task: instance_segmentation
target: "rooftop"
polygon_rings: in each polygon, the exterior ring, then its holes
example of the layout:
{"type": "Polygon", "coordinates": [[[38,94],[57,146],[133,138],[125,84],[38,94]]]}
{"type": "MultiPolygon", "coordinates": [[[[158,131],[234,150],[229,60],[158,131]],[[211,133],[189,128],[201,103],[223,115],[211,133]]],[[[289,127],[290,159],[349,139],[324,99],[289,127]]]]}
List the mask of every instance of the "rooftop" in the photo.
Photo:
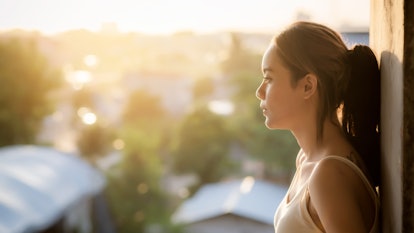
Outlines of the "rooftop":
{"type": "Polygon", "coordinates": [[[228,214],[232,214],[268,224],[273,224],[273,217],[277,207],[284,197],[287,191],[287,187],[274,184],[266,181],[256,180],[252,177],[248,176],[243,179],[217,183],[205,185],[191,198],[185,201],[174,214],[172,218],[175,223],[189,224],[228,214]]]}
{"type": "Polygon", "coordinates": [[[96,170],[77,156],[70,154],[61,152],[52,148],[36,146],[12,146],[0,148],[0,232],[6,232],[10,233],[19,232],[35,232],[46,228],[60,218],[74,204],[84,198],[98,193],[104,186],[104,177],[96,170]]]}

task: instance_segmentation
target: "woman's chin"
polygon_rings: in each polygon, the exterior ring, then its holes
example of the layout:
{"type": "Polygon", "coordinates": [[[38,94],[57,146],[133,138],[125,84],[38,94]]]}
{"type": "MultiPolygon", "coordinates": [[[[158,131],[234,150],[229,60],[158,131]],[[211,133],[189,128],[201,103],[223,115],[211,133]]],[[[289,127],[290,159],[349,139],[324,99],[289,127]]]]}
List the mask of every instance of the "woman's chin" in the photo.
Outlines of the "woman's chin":
{"type": "Polygon", "coordinates": [[[280,126],[282,125],[276,124],[274,122],[270,122],[266,120],[265,122],[265,126],[269,129],[274,130],[284,130],[287,128],[285,127],[280,126]]]}
{"type": "Polygon", "coordinates": [[[274,124],[270,123],[272,122],[265,121],[265,126],[269,129],[279,129],[279,127],[278,127],[274,124]]]}

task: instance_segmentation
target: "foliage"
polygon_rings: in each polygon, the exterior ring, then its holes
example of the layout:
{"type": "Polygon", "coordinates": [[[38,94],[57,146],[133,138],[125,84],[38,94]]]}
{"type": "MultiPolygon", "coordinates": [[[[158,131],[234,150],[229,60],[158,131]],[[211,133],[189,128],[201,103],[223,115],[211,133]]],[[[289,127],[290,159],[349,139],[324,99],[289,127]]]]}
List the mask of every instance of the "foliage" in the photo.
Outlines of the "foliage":
{"type": "Polygon", "coordinates": [[[131,93],[123,114],[122,119],[125,124],[138,124],[142,127],[150,126],[151,128],[156,127],[162,126],[162,122],[166,115],[165,110],[163,109],[160,97],[149,93],[145,90],[137,90],[131,93]],[[146,122],[145,125],[141,123],[146,122]]]}
{"type": "Polygon", "coordinates": [[[231,164],[228,155],[230,136],[224,117],[213,113],[204,106],[196,109],[185,117],[176,137],[176,143],[173,151],[174,161],[174,169],[179,173],[194,173],[199,177],[200,185],[211,182],[216,182],[231,172],[231,164]]]}
{"type": "Polygon", "coordinates": [[[35,143],[35,138],[41,126],[43,118],[53,111],[53,103],[50,97],[51,92],[57,89],[61,82],[61,75],[59,71],[51,66],[47,59],[38,48],[38,45],[34,39],[10,38],[2,38],[0,41],[0,78],[1,82],[0,89],[0,146],[15,144],[22,144],[35,143]]]}
{"type": "Polygon", "coordinates": [[[120,139],[124,141],[125,147],[122,153],[122,160],[120,164],[107,173],[108,179],[107,191],[106,192],[119,232],[127,233],[132,232],[145,232],[152,227],[160,228],[164,232],[179,232],[179,228],[171,224],[169,220],[172,211],[167,194],[162,190],[160,185],[163,172],[163,165],[160,156],[164,135],[162,124],[165,116],[164,111],[158,98],[143,90],[139,90],[131,94],[123,115],[124,124],[119,133],[120,139]]]}
{"type": "Polygon", "coordinates": [[[162,216],[163,210],[167,204],[166,199],[158,184],[162,169],[157,154],[157,142],[156,135],[148,135],[144,132],[136,130],[128,130],[124,134],[122,138],[125,142],[126,146],[121,164],[115,170],[108,174],[108,195],[117,225],[118,225],[120,232],[144,232],[145,227],[152,223],[160,221],[159,219],[166,218],[166,216],[162,216]]]}
{"type": "Polygon", "coordinates": [[[112,148],[111,143],[114,139],[114,134],[113,130],[97,123],[96,124],[84,126],[81,130],[79,134],[80,135],[77,142],[77,145],[81,155],[92,160],[96,158],[107,154],[112,148]]]}

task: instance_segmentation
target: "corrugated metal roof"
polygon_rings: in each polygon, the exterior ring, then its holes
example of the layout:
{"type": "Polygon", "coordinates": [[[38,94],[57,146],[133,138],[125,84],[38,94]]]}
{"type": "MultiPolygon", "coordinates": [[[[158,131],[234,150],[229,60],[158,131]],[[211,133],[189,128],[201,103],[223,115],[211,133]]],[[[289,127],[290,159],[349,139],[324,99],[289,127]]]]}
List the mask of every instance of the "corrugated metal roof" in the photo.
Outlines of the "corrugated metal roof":
{"type": "Polygon", "coordinates": [[[185,201],[173,215],[172,220],[177,223],[188,224],[204,220],[226,214],[233,214],[268,224],[273,224],[273,217],[277,207],[284,197],[287,191],[287,187],[273,184],[269,182],[258,180],[254,180],[251,176],[238,180],[205,185],[191,198],[185,201]]]}
{"type": "Polygon", "coordinates": [[[81,199],[97,193],[104,187],[104,177],[96,170],[87,163],[76,156],[58,151],[52,148],[35,146],[13,146],[0,148],[0,232],[14,233],[21,232],[34,232],[46,228],[60,218],[69,207],[81,199]]]}

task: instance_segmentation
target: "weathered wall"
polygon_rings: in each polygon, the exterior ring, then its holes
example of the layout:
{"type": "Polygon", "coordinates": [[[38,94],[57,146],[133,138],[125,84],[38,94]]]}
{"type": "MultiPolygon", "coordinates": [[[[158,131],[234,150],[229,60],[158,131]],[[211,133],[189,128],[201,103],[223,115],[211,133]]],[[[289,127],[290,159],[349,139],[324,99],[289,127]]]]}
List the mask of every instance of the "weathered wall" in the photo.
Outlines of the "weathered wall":
{"type": "Polygon", "coordinates": [[[414,0],[371,0],[371,12],[370,43],[380,61],[382,84],[382,124],[382,168],[383,186],[381,192],[383,211],[382,217],[383,223],[383,232],[414,232],[414,0]]]}
{"type": "Polygon", "coordinates": [[[404,131],[403,138],[403,196],[403,232],[414,232],[414,1],[410,0],[405,0],[404,5],[404,54],[403,59],[404,81],[404,93],[403,97],[404,115],[403,126],[404,131]]]}
{"type": "Polygon", "coordinates": [[[381,83],[382,101],[381,105],[382,109],[381,113],[382,147],[382,179],[381,198],[383,210],[382,218],[383,226],[383,232],[397,233],[402,232],[402,199],[403,151],[403,80],[404,30],[403,26],[404,18],[404,0],[371,0],[370,46],[372,47],[379,60],[381,71],[381,83]]]}

